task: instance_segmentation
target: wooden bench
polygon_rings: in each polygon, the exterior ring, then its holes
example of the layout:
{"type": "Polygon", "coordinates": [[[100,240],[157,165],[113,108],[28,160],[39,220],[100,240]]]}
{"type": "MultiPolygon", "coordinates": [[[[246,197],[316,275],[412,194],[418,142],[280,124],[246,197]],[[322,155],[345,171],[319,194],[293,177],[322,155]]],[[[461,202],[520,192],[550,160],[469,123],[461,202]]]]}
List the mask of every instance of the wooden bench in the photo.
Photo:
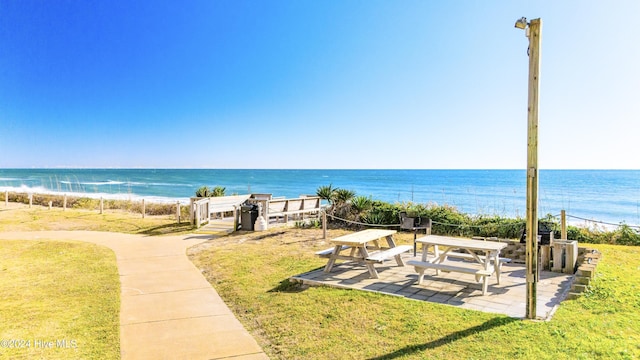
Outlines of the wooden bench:
{"type": "Polygon", "coordinates": [[[288,222],[290,215],[301,215],[317,213],[322,209],[320,197],[300,197],[302,198],[288,199],[275,199],[267,202],[267,209],[268,207],[267,216],[270,218],[277,218],[284,217],[284,222],[288,222]]]}
{"type": "MultiPolygon", "coordinates": [[[[475,259],[472,254],[466,253],[454,252],[452,251],[447,253],[447,257],[451,257],[464,259],[468,259],[470,260],[475,259]]],[[[510,258],[499,257],[499,260],[500,264],[504,263],[508,263],[512,261],[510,258]]],[[[486,256],[482,255],[477,255],[479,259],[483,260],[484,262],[486,256]]]]}
{"type": "MultiPolygon", "coordinates": [[[[418,280],[418,285],[421,285],[424,279],[424,273],[426,269],[435,269],[437,276],[438,271],[466,273],[475,275],[476,283],[483,279],[483,286],[482,291],[483,295],[486,295],[488,283],[488,277],[492,275],[494,269],[487,270],[476,267],[467,267],[441,263],[435,263],[413,260],[409,260],[406,265],[414,266],[415,270],[419,275],[418,280]]],[[[498,279],[498,285],[499,283],[499,277],[498,279]]]]}
{"type": "MultiPolygon", "coordinates": [[[[332,247],[327,249],[316,252],[316,256],[318,256],[322,258],[329,258],[334,251],[336,247],[332,247]]],[[[341,251],[345,250],[350,248],[350,246],[343,245],[340,250],[341,251]]]]}
{"type": "Polygon", "coordinates": [[[426,262],[414,260],[407,261],[407,265],[414,266],[417,271],[425,269],[430,269],[441,270],[447,272],[456,272],[467,273],[476,275],[481,276],[490,276],[493,271],[476,268],[460,266],[448,264],[426,262]]]}
{"type": "Polygon", "coordinates": [[[403,253],[412,250],[412,246],[408,245],[400,245],[395,247],[373,253],[367,257],[366,261],[369,262],[383,263],[386,260],[396,257],[396,260],[403,264],[400,266],[405,266],[400,256],[403,253]]]}

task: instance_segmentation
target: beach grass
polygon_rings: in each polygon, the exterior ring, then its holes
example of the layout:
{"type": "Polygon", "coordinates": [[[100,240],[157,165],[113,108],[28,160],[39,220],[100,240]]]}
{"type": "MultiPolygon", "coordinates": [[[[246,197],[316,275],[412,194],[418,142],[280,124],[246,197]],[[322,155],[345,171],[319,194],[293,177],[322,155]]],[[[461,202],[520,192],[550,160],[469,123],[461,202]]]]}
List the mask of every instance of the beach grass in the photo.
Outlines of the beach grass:
{"type": "MultiPolygon", "coordinates": [[[[356,359],[480,359],[484,358],[559,359],[640,359],[640,248],[609,245],[592,245],[604,253],[598,269],[598,274],[586,294],[576,300],[564,301],[550,322],[537,322],[373,293],[324,287],[306,287],[288,282],[289,277],[324,266],[326,260],[315,258],[313,253],[328,246],[321,238],[321,231],[314,229],[290,229],[285,231],[273,229],[265,233],[241,233],[212,240],[190,250],[190,257],[238,317],[257,339],[272,359],[318,359],[333,358],[356,359]]],[[[330,230],[330,237],[339,236],[338,230],[330,230]]],[[[400,236],[399,243],[409,241],[407,233],[407,240],[400,236]]]]}
{"type": "Polygon", "coordinates": [[[119,359],[119,321],[120,285],[115,256],[111,250],[97,245],[77,242],[3,240],[0,233],[0,292],[2,299],[0,310],[0,338],[3,342],[0,348],[0,359],[119,359]]]}
{"type": "Polygon", "coordinates": [[[50,208],[44,206],[34,205],[30,208],[27,204],[9,203],[9,207],[0,207],[0,231],[30,231],[53,230],[85,230],[119,232],[123,233],[153,235],[176,234],[183,234],[193,231],[191,224],[184,218],[179,224],[174,215],[148,215],[143,218],[140,213],[135,213],[119,210],[105,210],[101,215],[99,210],[50,208]]]}

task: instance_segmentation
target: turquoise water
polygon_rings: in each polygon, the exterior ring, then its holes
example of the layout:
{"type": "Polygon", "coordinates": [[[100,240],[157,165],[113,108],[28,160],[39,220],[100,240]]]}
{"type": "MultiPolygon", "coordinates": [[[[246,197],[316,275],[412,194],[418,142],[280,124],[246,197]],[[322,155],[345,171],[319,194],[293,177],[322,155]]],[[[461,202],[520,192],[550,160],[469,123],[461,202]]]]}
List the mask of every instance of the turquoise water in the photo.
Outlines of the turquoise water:
{"type": "MultiPolygon", "coordinates": [[[[511,216],[524,216],[526,181],[524,170],[323,170],[179,169],[0,169],[0,190],[45,193],[62,193],[98,197],[128,199],[144,198],[150,201],[179,201],[186,203],[200,186],[224,186],[228,194],[269,193],[276,197],[296,197],[302,194],[314,194],[319,186],[330,185],[355,191],[357,195],[362,195],[389,202],[411,202],[455,205],[461,211],[472,214],[511,216]]],[[[557,215],[564,208],[570,215],[601,221],[616,223],[640,224],[640,170],[541,170],[539,178],[539,213],[557,215]]]]}

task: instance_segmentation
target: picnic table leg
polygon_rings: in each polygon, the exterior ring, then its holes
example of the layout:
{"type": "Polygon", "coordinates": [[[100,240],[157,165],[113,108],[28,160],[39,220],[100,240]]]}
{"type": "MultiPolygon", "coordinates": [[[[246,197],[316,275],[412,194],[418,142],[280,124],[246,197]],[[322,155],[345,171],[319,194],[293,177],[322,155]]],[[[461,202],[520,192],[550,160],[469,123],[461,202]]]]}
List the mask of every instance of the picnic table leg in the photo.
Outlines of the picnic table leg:
{"type": "MultiPolygon", "coordinates": [[[[435,254],[434,262],[438,261],[440,263],[445,259],[440,259],[441,255],[439,249],[438,245],[435,245],[434,243],[434,256],[435,254]]],[[[440,274],[440,270],[439,269],[435,269],[436,275],[438,275],[440,274]]]]}
{"type": "Polygon", "coordinates": [[[418,285],[421,285],[424,279],[425,268],[421,268],[418,272],[418,285]]]}
{"type": "Polygon", "coordinates": [[[496,253],[495,256],[494,265],[495,263],[495,269],[497,280],[497,282],[498,286],[500,284],[501,270],[502,263],[500,260],[499,253],[496,253]]]}
{"type": "MultiPolygon", "coordinates": [[[[491,264],[491,252],[486,250],[485,255],[484,268],[487,272],[490,268],[491,264]]],[[[484,274],[483,279],[483,295],[486,295],[488,287],[488,282],[489,276],[484,274]]]]}
{"type": "Polygon", "coordinates": [[[341,250],[342,246],[340,245],[336,245],[332,254],[331,254],[327,264],[325,267],[324,272],[330,272],[341,250]]]}
{"type": "Polygon", "coordinates": [[[483,275],[483,279],[482,294],[485,295],[486,295],[488,287],[488,280],[489,276],[485,275],[483,275]]]}
{"type": "MultiPolygon", "coordinates": [[[[387,236],[386,237],[386,238],[389,248],[393,248],[397,246],[396,245],[393,239],[393,236],[391,235],[387,236]]],[[[398,266],[405,266],[405,265],[400,254],[394,256],[398,266]]]]}
{"type": "MultiPolygon", "coordinates": [[[[379,278],[378,274],[374,267],[373,263],[365,261],[365,264],[371,277],[377,279],[379,278]]],[[[363,259],[367,259],[369,256],[365,243],[363,246],[359,247],[362,258],[363,259]]]]}

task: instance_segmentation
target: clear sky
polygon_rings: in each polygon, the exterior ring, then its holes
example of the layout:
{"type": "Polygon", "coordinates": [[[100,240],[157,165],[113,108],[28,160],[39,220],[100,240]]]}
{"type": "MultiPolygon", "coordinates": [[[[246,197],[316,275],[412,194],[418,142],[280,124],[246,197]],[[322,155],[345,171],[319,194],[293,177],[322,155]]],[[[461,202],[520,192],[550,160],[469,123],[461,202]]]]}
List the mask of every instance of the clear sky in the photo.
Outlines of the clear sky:
{"type": "Polygon", "coordinates": [[[513,23],[522,16],[542,19],[539,167],[543,169],[640,169],[638,140],[640,125],[640,1],[460,1],[292,0],[120,1],[4,0],[0,2],[0,167],[267,168],[320,168],[517,169],[526,167],[528,39],[513,23]]]}

